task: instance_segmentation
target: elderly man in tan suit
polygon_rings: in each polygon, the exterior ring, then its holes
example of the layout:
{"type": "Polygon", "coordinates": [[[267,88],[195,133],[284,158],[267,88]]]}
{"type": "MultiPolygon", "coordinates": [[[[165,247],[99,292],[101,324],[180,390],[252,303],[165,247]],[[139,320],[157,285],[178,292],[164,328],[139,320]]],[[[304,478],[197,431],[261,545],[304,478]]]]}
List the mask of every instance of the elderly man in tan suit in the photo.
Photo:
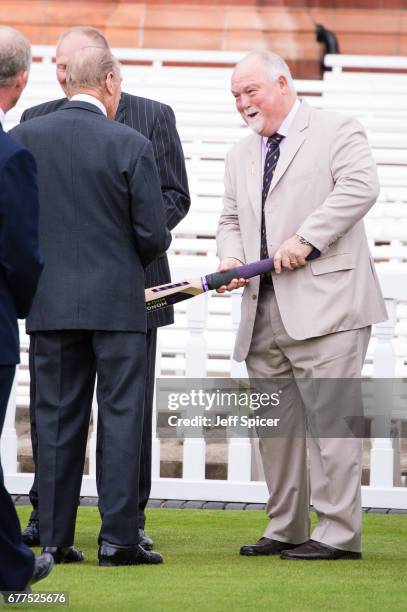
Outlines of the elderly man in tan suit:
{"type": "MultiPolygon", "coordinates": [[[[379,190],[376,168],[362,127],[355,119],[338,114],[314,109],[297,98],[289,69],[280,57],[270,52],[252,52],[235,67],[232,78],[232,89],[238,111],[254,132],[231,149],[226,158],[224,206],[218,228],[218,253],[222,270],[270,256],[275,257],[275,270],[271,277],[246,281],[236,279],[219,291],[246,285],[243,296],[241,322],[237,337],[234,357],[239,361],[245,360],[250,377],[260,379],[285,378],[300,379],[331,378],[359,378],[371,333],[371,325],[386,319],[386,311],[369,249],[362,219],[376,200],[379,190]],[[305,261],[314,248],[320,252],[318,260],[305,261]]],[[[308,438],[310,477],[307,468],[307,442],[304,436],[260,439],[260,448],[270,496],[266,509],[271,520],[259,542],[241,548],[242,555],[280,554],[283,559],[361,559],[361,438],[308,438]],[[309,483],[318,523],[310,538],[309,483]]],[[[305,395],[299,396],[307,415],[315,408],[305,395]]],[[[317,407],[329,411],[330,405],[317,407]]]]}

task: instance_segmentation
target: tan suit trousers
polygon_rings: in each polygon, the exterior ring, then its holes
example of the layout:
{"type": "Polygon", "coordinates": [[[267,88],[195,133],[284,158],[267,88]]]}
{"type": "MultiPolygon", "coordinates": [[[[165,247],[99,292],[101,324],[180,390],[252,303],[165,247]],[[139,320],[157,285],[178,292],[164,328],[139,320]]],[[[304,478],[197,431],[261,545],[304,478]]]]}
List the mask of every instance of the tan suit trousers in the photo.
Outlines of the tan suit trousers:
{"type": "MultiPolygon", "coordinates": [[[[351,437],[340,438],[326,437],[322,438],[296,435],[295,437],[264,437],[260,439],[260,448],[269,495],[267,513],[271,520],[263,535],[268,538],[296,544],[312,539],[340,549],[359,552],[361,548],[361,495],[362,439],[351,437]],[[309,503],[310,492],[319,523],[310,536],[309,503]],[[307,463],[307,442],[308,446],[309,470],[307,463]]],[[[250,350],[246,362],[250,378],[264,379],[277,378],[338,378],[360,378],[372,327],[339,332],[323,336],[297,341],[289,337],[283,325],[273,289],[261,288],[250,350]]],[[[303,414],[303,428],[305,433],[307,413],[316,407],[307,405],[307,398],[298,396],[303,405],[298,414],[303,414]]],[[[301,317],[301,304],[297,312],[301,317]]],[[[329,410],[328,404],[323,409],[329,410]]]]}

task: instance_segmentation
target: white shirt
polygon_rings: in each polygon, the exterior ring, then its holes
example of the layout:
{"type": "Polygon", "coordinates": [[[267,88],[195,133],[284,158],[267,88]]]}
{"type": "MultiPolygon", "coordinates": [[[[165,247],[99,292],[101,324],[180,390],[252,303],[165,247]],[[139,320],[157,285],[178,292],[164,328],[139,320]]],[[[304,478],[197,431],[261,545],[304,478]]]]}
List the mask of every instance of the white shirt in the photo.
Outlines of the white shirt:
{"type": "Polygon", "coordinates": [[[0,108],[0,124],[3,128],[4,125],[5,119],[5,113],[1,107],[0,108]]]}
{"type": "MultiPolygon", "coordinates": [[[[300,107],[301,103],[299,99],[297,98],[289,113],[285,118],[280,126],[277,131],[279,134],[285,137],[288,135],[289,129],[300,107]]],[[[262,139],[262,165],[264,169],[265,160],[267,152],[267,144],[268,136],[264,136],[262,139]]],[[[280,153],[283,149],[285,145],[285,138],[283,138],[279,145],[280,153]]]]}
{"type": "Polygon", "coordinates": [[[76,94],[70,98],[70,101],[81,101],[89,103],[94,105],[102,111],[105,116],[107,116],[107,112],[105,107],[101,101],[95,97],[89,94],[76,94]]]}

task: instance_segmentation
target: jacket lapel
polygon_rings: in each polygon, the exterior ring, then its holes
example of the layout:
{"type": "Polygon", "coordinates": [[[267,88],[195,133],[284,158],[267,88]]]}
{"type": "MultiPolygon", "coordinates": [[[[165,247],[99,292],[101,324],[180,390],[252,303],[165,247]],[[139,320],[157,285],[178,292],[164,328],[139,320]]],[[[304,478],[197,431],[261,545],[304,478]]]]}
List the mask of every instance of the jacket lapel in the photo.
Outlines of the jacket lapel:
{"type": "Polygon", "coordinates": [[[248,153],[246,161],[247,188],[250,200],[259,229],[261,224],[262,173],[261,146],[261,137],[256,135],[252,135],[248,148],[248,153]]]}
{"type": "Polygon", "coordinates": [[[307,103],[303,102],[302,103],[290,127],[289,132],[281,152],[273,179],[269,188],[268,197],[281,179],[294,158],[296,154],[302,145],[306,138],[306,129],[309,123],[311,109],[307,103]]]}

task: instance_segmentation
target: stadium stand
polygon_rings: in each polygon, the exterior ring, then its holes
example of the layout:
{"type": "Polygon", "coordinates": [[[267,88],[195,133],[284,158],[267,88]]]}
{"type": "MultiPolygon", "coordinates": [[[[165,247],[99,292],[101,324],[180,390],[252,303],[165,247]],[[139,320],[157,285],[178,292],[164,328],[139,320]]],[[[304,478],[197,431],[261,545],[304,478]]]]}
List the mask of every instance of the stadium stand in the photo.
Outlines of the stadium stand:
{"type": "MultiPolygon", "coordinates": [[[[357,117],[365,127],[378,166],[381,188],[378,202],[366,219],[368,238],[383,284],[393,319],[381,329],[377,328],[371,342],[364,370],[365,376],[407,376],[407,368],[407,73],[407,58],[375,57],[326,56],[326,65],[334,68],[319,81],[296,81],[297,89],[303,98],[316,107],[343,112],[357,117]],[[380,72],[365,72],[366,67],[380,72]],[[386,355],[389,363],[385,374],[386,355]]],[[[160,100],[171,105],[175,112],[186,159],[192,199],[191,213],[174,230],[170,256],[173,278],[177,280],[213,271],[217,265],[215,238],[216,226],[222,203],[224,158],[228,149],[249,132],[235,109],[229,89],[231,67],[244,53],[237,53],[115,49],[115,53],[123,63],[123,89],[131,93],[160,100]],[[188,67],[170,65],[187,59],[188,67]],[[135,60],[150,63],[138,66],[135,60]]],[[[159,329],[159,372],[163,375],[197,376],[226,376],[242,373],[242,368],[230,360],[239,314],[239,295],[219,295],[215,294],[177,305],[175,325],[159,329]]],[[[52,47],[36,47],[33,54],[44,61],[34,63],[29,84],[18,106],[8,116],[8,128],[17,123],[24,108],[61,96],[52,65],[52,47]]],[[[22,331],[22,362],[19,369],[16,402],[18,410],[28,407],[28,340],[22,331]]],[[[202,460],[194,475],[202,474],[202,460]]],[[[189,453],[187,444],[184,450],[184,462],[189,453]]],[[[258,492],[253,495],[253,500],[260,496],[258,492]]]]}
{"type": "MultiPolygon", "coordinates": [[[[161,100],[173,106],[185,154],[192,198],[191,212],[174,231],[174,239],[171,249],[171,260],[175,277],[184,269],[204,273],[217,266],[215,238],[216,226],[222,204],[224,156],[229,148],[249,132],[234,107],[229,88],[231,69],[223,66],[234,64],[243,54],[237,53],[115,49],[115,53],[123,62],[123,88],[131,93],[161,100]],[[182,62],[188,57],[188,67],[173,65],[182,62]],[[151,62],[146,67],[134,62],[151,62]]],[[[407,74],[397,73],[354,71],[367,65],[371,69],[406,70],[407,58],[339,56],[326,55],[326,65],[334,67],[334,71],[325,73],[323,81],[296,81],[296,87],[303,98],[316,107],[348,113],[355,116],[365,125],[378,167],[382,189],[378,202],[366,219],[366,225],[371,248],[379,269],[398,270],[407,260],[407,139],[403,136],[407,128],[407,74]],[[344,71],[351,66],[352,72],[344,71]]],[[[44,61],[34,63],[29,85],[19,105],[9,116],[10,125],[16,123],[25,107],[60,96],[52,62],[53,47],[34,47],[34,56],[44,61]]],[[[217,354],[222,347],[222,369],[233,345],[233,332],[229,322],[230,296],[210,298],[209,318],[207,329],[211,354],[217,354]],[[217,332],[220,328],[226,330],[221,341],[217,332]],[[229,328],[230,342],[225,340],[229,328]]],[[[407,350],[404,340],[407,329],[407,306],[400,305],[396,334],[400,339],[398,371],[407,372],[407,350]]],[[[168,328],[162,330],[162,343],[169,351],[177,337],[177,344],[182,344],[183,336],[168,328]]],[[[185,330],[185,306],[177,308],[176,328],[185,330]]]]}

